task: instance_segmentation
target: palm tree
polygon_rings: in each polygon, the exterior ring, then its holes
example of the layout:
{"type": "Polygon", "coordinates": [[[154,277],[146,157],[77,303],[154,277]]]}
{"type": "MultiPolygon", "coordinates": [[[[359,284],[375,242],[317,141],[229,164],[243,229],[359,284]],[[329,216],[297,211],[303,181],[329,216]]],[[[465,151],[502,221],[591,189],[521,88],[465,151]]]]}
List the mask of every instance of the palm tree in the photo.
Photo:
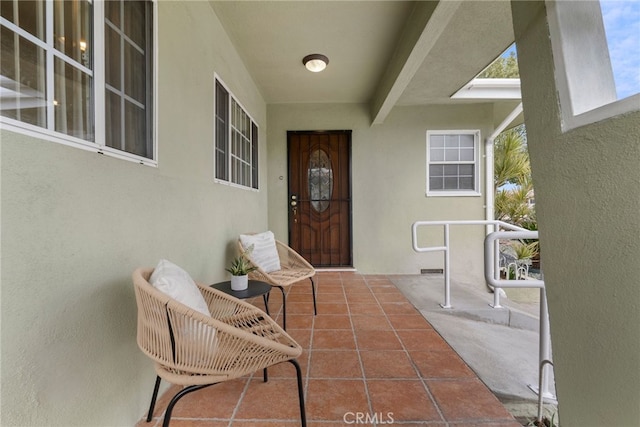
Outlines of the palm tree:
{"type": "Polygon", "coordinates": [[[523,227],[528,223],[535,222],[535,211],[532,204],[528,203],[532,196],[533,187],[529,178],[517,186],[511,189],[503,189],[498,191],[495,198],[495,211],[496,219],[511,223],[523,227]]]}
{"type": "Polygon", "coordinates": [[[526,130],[523,124],[499,134],[494,143],[494,182],[497,190],[507,184],[520,185],[527,180],[530,180],[531,172],[529,160],[528,150],[526,142],[526,130]]]}
{"type": "MultiPolygon", "coordinates": [[[[537,230],[535,208],[531,201],[533,197],[533,188],[526,137],[526,130],[523,124],[517,127],[504,132],[497,137],[494,146],[494,177],[496,192],[494,201],[495,205],[495,218],[530,230],[537,230]]],[[[528,242],[526,247],[532,251],[534,257],[538,250],[537,242],[528,242]]]]}

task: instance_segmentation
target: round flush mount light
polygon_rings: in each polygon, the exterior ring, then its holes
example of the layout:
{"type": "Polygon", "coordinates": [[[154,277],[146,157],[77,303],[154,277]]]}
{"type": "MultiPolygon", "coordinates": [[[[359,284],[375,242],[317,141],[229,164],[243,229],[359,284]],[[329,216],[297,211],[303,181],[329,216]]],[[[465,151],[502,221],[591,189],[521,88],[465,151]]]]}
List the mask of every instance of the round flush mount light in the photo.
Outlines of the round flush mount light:
{"type": "Polygon", "coordinates": [[[304,57],[302,61],[306,68],[310,71],[315,72],[319,72],[325,69],[329,61],[325,55],[319,54],[311,54],[304,57]]]}

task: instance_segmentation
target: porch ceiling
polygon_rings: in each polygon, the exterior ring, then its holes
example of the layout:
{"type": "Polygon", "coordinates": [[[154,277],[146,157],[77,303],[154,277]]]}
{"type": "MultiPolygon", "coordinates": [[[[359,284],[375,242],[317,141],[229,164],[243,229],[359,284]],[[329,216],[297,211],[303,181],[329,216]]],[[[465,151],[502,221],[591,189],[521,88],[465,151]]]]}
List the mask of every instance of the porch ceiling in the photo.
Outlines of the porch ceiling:
{"type": "Polygon", "coordinates": [[[509,46],[514,39],[510,13],[510,4],[506,1],[272,1],[211,1],[210,2],[254,79],[267,103],[370,103],[373,122],[382,122],[394,105],[416,105],[467,102],[449,98],[509,46]],[[311,73],[304,68],[301,58],[310,53],[324,53],[330,61],[326,70],[320,73],[311,73]]]}

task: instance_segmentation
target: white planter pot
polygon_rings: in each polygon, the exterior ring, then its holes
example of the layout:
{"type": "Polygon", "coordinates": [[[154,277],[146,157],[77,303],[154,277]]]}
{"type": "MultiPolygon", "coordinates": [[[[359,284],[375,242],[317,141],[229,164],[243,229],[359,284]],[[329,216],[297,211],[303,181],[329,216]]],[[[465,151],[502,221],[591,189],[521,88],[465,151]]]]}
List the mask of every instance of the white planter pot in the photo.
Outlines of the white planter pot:
{"type": "Polygon", "coordinates": [[[246,290],[248,287],[248,275],[238,276],[233,276],[232,274],[231,279],[231,289],[235,291],[239,291],[246,290]]]}

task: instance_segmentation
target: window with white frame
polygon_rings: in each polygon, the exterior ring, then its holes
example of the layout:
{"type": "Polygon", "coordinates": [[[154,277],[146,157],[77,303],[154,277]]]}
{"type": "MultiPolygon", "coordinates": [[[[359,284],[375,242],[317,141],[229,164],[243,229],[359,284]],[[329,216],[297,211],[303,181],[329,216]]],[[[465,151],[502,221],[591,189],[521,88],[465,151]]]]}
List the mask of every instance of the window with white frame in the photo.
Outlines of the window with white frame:
{"type": "Polygon", "coordinates": [[[249,188],[258,189],[258,129],[257,125],[219,79],[216,77],[215,89],[215,179],[222,182],[226,182],[249,188]]]}
{"type": "Polygon", "coordinates": [[[67,144],[152,164],[155,157],[153,129],[153,3],[149,0],[115,0],[105,1],[79,0],[38,0],[34,1],[2,0],[0,23],[1,34],[0,115],[3,127],[19,132],[31,134],[67,144]]]}
{"type": "Polygon", "coordinates": [[[475,196],[480,195],[479,184],[479,147],[480,131],[427,131],[427,196],[475,196]]]}

